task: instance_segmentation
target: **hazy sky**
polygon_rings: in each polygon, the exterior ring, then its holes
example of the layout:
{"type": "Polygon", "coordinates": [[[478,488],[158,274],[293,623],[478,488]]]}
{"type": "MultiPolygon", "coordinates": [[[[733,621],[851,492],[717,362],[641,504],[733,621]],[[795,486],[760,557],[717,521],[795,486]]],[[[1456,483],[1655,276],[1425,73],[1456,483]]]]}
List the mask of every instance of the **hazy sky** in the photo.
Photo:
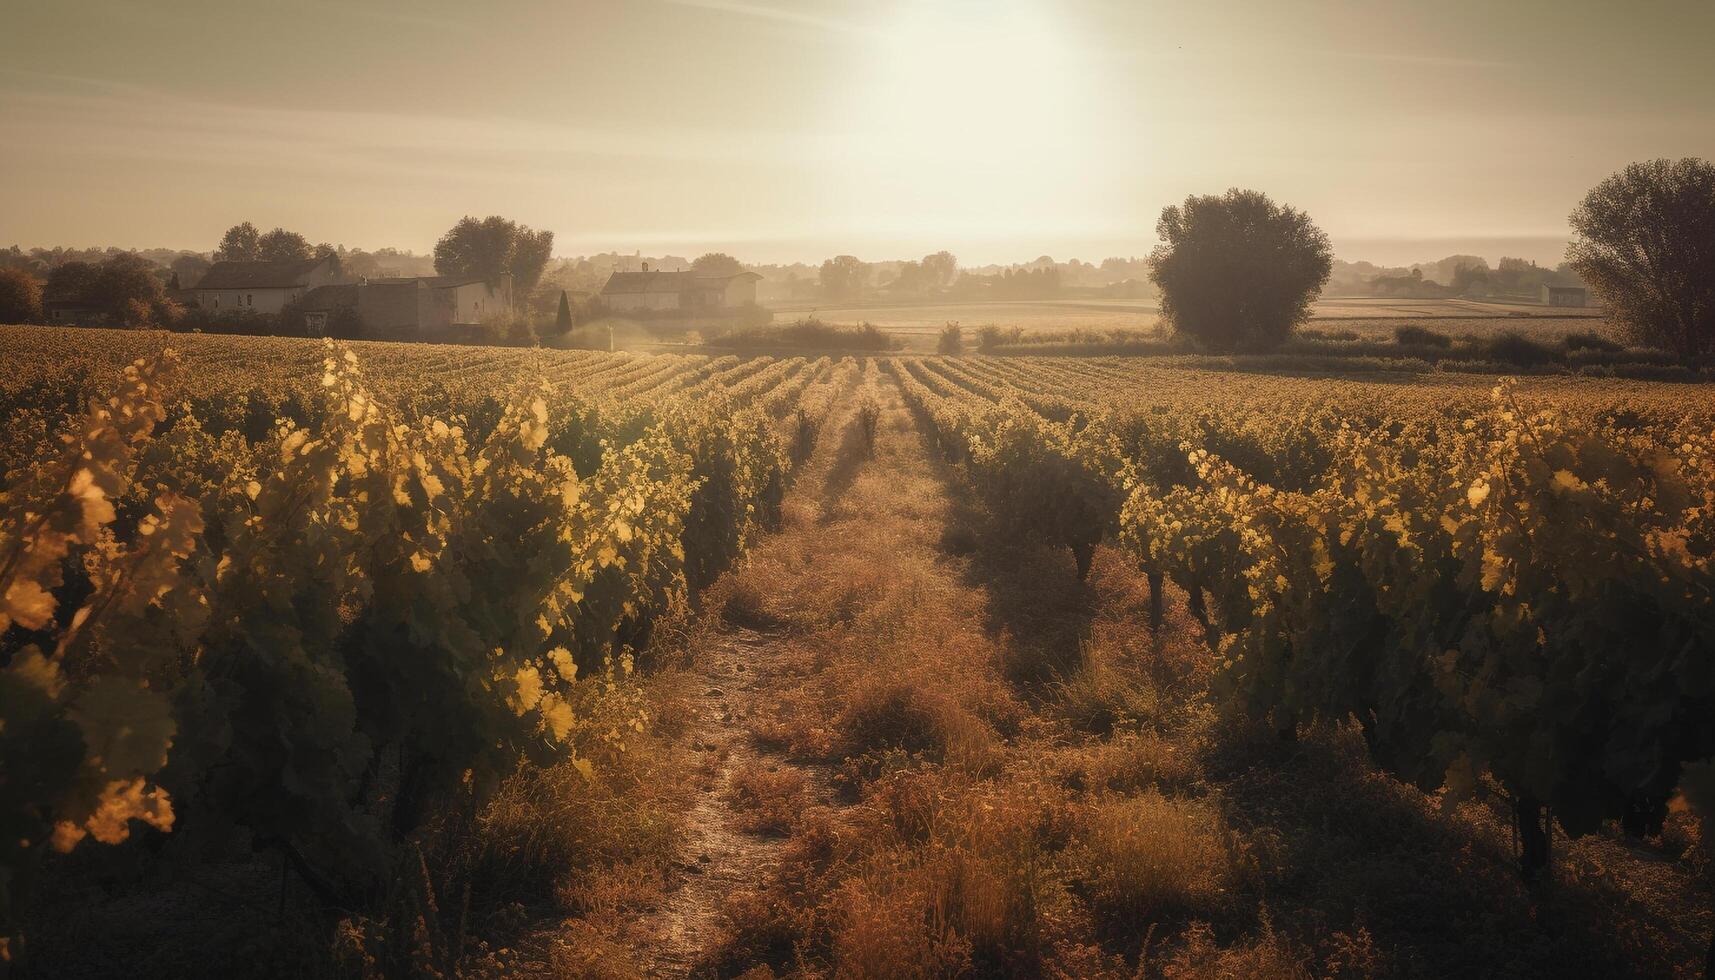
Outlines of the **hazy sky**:
{"type": "Polygon", "coordinates": [[[610,249],[689,255],[720,248],[749,261],[813,260],[847,250],[872,261],[950,248],[966,263],[1147,253],[1160,207],[1190,194],[1250,185],[1311,212],[1345,257],[1399,262],[1467,251],[1558,260],[1567,214],[1588,187],[1631,160],[1715,153],[1715,0],[1420,2],[1413,0],[638,0],[293,0],[0,0],[0,244],[209,247],[237,220],[295,228],[315,241],[424,250],[461,215],[498,213],[556,231],[559,255],[610,249]]]}

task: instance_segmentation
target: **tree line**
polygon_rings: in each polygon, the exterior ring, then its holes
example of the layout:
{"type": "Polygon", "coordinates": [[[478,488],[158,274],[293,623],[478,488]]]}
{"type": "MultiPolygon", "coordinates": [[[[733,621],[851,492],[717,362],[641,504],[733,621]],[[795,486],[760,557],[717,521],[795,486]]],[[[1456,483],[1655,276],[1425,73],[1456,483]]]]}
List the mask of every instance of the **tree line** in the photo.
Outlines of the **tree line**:
{"type": "MultiPolygon", "coordinates": [[[[1668,350],[1687,362],[1700,362],[1715,354],[1715,217],[1715,166],[1699,158],[1635,163],[1597,185],[1569,216],[1574,236],[1567,250],[1568,268],[1601,296],[1620,335],[1634,344],[1668,350]]],[[[1312,304],[1330,279],[1333,259],[1329,237],[1302,211],[1273,201],[1261,191],[1233,189],[1222,195],[1196,196],[1164,209],[1156,229],[1162,244],[1151,254],[1150,277],[1161,291],[1162,318],[1176,331],[1210,352],[1258,351],[1277,347],[1309,316],[1312,304]]]]}

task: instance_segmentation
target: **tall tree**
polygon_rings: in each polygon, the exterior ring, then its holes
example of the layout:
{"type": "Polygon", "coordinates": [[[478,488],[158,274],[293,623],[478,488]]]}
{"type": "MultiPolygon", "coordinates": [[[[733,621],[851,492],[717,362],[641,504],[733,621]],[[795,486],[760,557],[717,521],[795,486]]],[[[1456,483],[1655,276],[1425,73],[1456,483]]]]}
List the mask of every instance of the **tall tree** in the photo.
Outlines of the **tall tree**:
{"type": "Polygon", "coordinates": [[[258,237],[256,255],[259,260],[275,262],[302,261],[312,258],[315,254],[311,245],[303,235],[281,228],[276,228],[258,237]]]}
{"type": "Polygon", "coordinates": [[[841,255],[825,261],[820,268],[820,284],[830,298],[848,298],[856,295],[866,283],[869,275],[869,267],[854,255],[841,255]]]}
{"type": "Polygon", "coordinates": [[[35,323],[43,320],[42,289],[35,276],[20,267],[0,268],[0,324],[18,324],[35,323]]]}
{"type": "Polygon", "coordinates": [[[958,266],[956,257],[950,252],[943,250],[923,257],[921,261],[922,270],[929,281],[929,285],[939,288],[951,284],[957,276],[958,266]]]}
{"type": "Polygon", "coordinates": [[[551,231],[535,231],[514,221],[497,216],[481,219],[465,216],[437,242],[434,252],[435,270],[442,275],[472,275],[494,280],[504,273],[511,273],[514,281],[514,295],[527,296],[540,280],[552,251],[553,235],[551,231]]]}
{"type": "Polygon", "coordinates": [[[1161,290],[1162,315],[1175,328],[1214,352],[1268,348],[1288,339],[1294,327],[1308,316],[1310,307],[1332,273],[1332,253],[1329,239],[1304,212],[1273,202],[1262,192],[1234,189],[1222,195],[1188,197],[1183,205],[1165,207],[1156,230],[1163,243],[1152,255],[1150,276],[1161,290]]]}
{"type": "Polygon", "coordinates": [[[1570,216],[1574,237],[1566,253],[1572,268],[1606,303],[1613,318],[1630,340],[1671,350],[1688,361],[1715,354],[1715,165],[1698,158],[1663,159],[1633,164],[1596,186],[1570,216]]]}
{"type": "Polygon", "coordinates": [[[93,299],[118,321],[131,327],[146,327],[166,324],[177,318],[179,307],[167,297],[164,285],[152,263],[134,255],[116,255],[99,265],[93,287],[93,299]]]}
{"type": "Polygon", "coordinates": [[[49,271],[44,294],[53,300],[88,303],[95,303],[96,283],[98,276],[98,267],[93,263],[77,260],[60,263],[49,271]]]}
{"type": "Polygon", "coordinates": [[[712,277],[736,275],[744,271],[743,265],[736,259],[726,253],[715,252],[702,255],[692,262],[691,269],[696,275],[712,277]]]}
{"type": "Polygon", "coordinates": [[[194,286],[207,271],[211,263],[200,255],[192,253],[186,253],[175,258],[170,265],[171,270],[179,277],[181,284],[187,287],[194,286]]]}
{"type": "Polygon", "coordinates": [[[182,310],[167,297],[164,285],[153,264],[135,255],[119,253],[98,264],[75,261],[62,264],[50,273],[46,293],[56,299],[85,303],[99,308],[108,316],[128,326],[144,327],[170,323],[182,310]]]}
{"type": "Polygon", "coordinates": [[[219,261],[252,261],[258,258],[258,246],[260,234],[253,224],[247,221],[229,228],[222,238],[214,253],[214,260],[219,261]]]}

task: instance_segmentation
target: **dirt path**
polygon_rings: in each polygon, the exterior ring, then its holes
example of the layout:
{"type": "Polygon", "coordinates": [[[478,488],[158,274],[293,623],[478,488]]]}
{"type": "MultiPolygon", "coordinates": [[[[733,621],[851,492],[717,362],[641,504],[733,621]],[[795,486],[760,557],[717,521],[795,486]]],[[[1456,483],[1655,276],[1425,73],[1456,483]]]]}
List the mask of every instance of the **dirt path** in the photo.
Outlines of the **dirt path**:
{"type": "Polygon", "coordinates": [[[1203,700],[1211,658],[1176,592],[1160,635],[1148,633],[1147,581],[1121,552],[1101,549],[1089,581],[1079,582],[1066,549],[1037,547],[985,521],[954,471],[927,447],[892,378],[871,364],[857,389],[844,392],[784,507],[783,525],[711,589],[672,689],[692,709],[674,744],[696,759],[670,810],[683,815],[674,866],[635,907],[648,910],[603,934],[615,954],[612,970],[560,969],[543,975],[687,977],[739,976],[756,967],[815,975],[886,977],[914,974],[1130,976],[1143,971],[1144,952],[1190,976],[1304,975],[1308,963],[1322,975],[1657,975],[1639,964],[1694,963],[1707,928],[1677,911],[1704,900],[1667,861],[1642,862],[1595,836],[1567,844],[1559,897],[1550,912],[1516,881],[1504,823],[1472,806],[1448,813],[1434,799],[1375,772],[1353,730],[1318,726],[1288,745],[1272,729],[1217,719],[1203,700]],[[1144,923],[1125,887],[1168,897],[1180,911],[1144,923]],[[880,409],[873,448],[855,423],[866,398],[880,409]],[[1155,868],[1136,879],[1107,869],[1155,868]]]}
{"type": "Polygon", "coordinates": [[[636,933],[648,939],[639,953],[650,976],[685,976],[718,936],[718,915],[723,898],[737,890],[753,887],[770,876],[785,838],[749,832],[738,828],[732,795],[735,774],[758,767],[778,769],[793,764],[772,758],[754,744],[745,725],[752,718],[778,638],[770,633],[730,626],[698,650],[694,669],[685,679],[697,689],[689,696],[696,717],[686,736],[691,750],[702,755],[704,781],[686,818],[687,834],[683,844],[684,879],[663,908],[637,924],[636,933]]]}
{"type": "Polygon", "coordinates": [[[792,629],[766,611],[770,602],[746,601],[756,590],[767,589],[766,573],[752,574],[754,568],[777,568],[785,555],[839,546],[823,538],[839,511],[840,497],[862,468],[872,465],[858,423],[859,406],[866,396],[889,401],[902,413],[897,393],[872,362],[856,385],[843,392],[826,420],[815,451],[786,497],[784,529],[760,542],[748,560],[715,590],[727,607],[692,644],[691,666],[681,680],[694,714],[684,743],[700,756],[700,785],[686,819],[681,886],[672,891],[662,908],[642,918],[628,932],[634,937],[636,954],[647,976],[676,977],[692,975],[720,938],[722,902],[737,892],[767,887],[788,838],[781,828],[756,829],[745,825],[752,809],[741,801],[741,783],[758,774],[772,783],[796,786],[788,805],[800,808],[838,805],[828,767],[788,755],[782,747],[759,740],[753,727],[771,717],[770,705],[797,672],[792,629]]]}

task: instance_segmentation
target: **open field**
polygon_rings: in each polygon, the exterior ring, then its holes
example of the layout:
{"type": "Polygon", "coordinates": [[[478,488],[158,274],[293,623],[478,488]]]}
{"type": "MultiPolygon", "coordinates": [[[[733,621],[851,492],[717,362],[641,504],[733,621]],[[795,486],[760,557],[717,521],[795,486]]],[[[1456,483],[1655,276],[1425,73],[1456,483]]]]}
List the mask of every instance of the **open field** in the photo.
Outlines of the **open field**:
{"type": "MultiPolygon", "coordinates": [[[[174,724],[160,754],[125,752],[139,785],[172,797],[174,820],[144,810],[62,855],[38,846],[30,899],[12,909],[32,975],[173,977],[268,972],[285,976],[1213,977],[1672,976],[1698,972],[1715,928],[1700,814],[1668,801],[1659,773],[1715,752],[1699,733],[1710,685],[1715,419],[1709,386],[1563,377],[1374,374],[1322,377],[1211,370],[1196,359],[880,356],[854,358],[606,353],[0,327],[6,435],[0,442],[0,608],[20,618],[19,566],[49,585],[54,615],[0,638],[0,664],[34,665],[33,644],[81,658],[43,698],[65,725],[95,725],[79,698],[99,684],[136,719],[164,710],[174,724]],[[21,517],[75,506],[97,529],[70,520],[62,582],[19,555],[21,517]],[[140,388],[116,372],[169,346],[179,365],[140,388]],[[182,535],[180,561],[144,562],[158,535],[182,535]],[[149,655],[147,687],[128,666],[149,655]]],[[[43,673],[0,670],[8,697],[43,673]]],[[[59,795],[32,804],[80,820],[59,795]]],[[[49,738],[8,722],[0,739],[49,738]]]]}
{"type": "MultiPolygon", "coordinates": [[[[903,337],[909,350],[933,351],[937,333],[947,322],[958,322],[970,333],[985,325],[1020,326],[1028,332],[1060,332],[1074,330],[1147,330],[1159,324],[1158,309],[1151,300],[1024,300],[1019,301],[906,305],[824,306],[797,305],[774,307],[776,321],[789,321],[808,316],[843,325],[866,322],[903,337]]],[[[1511,329],[1551,341],[1573,332],[1602,328],[1600,310],[1571,310],[1528,304],[1490,303],[1466,300],[1401,300],[1362,298],[1324,298],[1316,303],[1309,329],[1354,331],[1366,336],[1387,337],[1401,323],[1423,321],[1436,330],[1454,334],[1486,335],[1511,329]]]]}

